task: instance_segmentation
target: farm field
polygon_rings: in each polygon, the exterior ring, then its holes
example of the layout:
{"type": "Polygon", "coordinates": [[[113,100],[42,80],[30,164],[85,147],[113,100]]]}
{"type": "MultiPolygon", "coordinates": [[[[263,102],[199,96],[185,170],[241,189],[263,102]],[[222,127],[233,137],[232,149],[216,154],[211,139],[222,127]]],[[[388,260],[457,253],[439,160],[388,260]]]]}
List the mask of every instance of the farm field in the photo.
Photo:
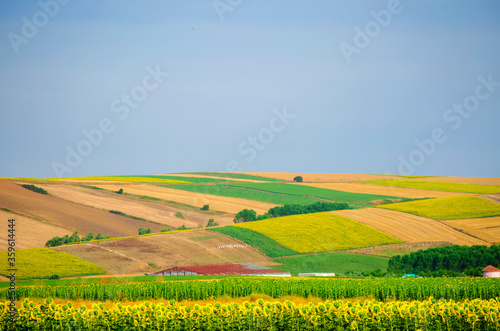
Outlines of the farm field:
{"type": "Polygon", "coordinates": [[[278,242],[284,246],[301,253],[319,252],[351,249],[360,247],[373,246],[400,242],[399,240],[371,227],[347,218],[329,213],[315,213],[313,214],[288,216],[234,225],[236,227],[240,227],[252,230],[263,234],[278,242]]]}
{"type": "Polygon", "coordinates": [[[418,178],[411,178],[416,180],[429,181],[446,182],[455,183],[469,184],[480,185],[493,185],[500,186],[500,177],[465,177],[443,176],[434,176],[436,177],[418,178]]]}
{"type": "Polygon", "coordinates": [[[467,219],[447,220],[443,222],[457,229],[462,229],[464,232],[488,242],[492,244],[500,244],[500,217],[496,216],[498,217],[494,217],[471,219],[467,219]]]}
{"type": "Polygon", "coordinates": [[[116,194],[109,191],[91,189],[68,184],[38,184],[38,186],[43,188],[53,195],[62,199],[105,210],[114,210],[159,223],[176,228],[182,225],[189,227],[195,227],[199,225],[205,226],[210,218],[214,218],[218,222],[223,225],[228,224],[232,224],[233,217],[229,215],[211,215],[203,212],[181,211],[187,218],[181,219],[174,215],[180,210],[157,201],[146,201],[120,194],[116,194]]]}
{"type": "Polygon", "coordinates": [[[68,230],[38,221],[26,217],[0,210],[0,227],[5,230],[0,232],[0,247],[7,249],[8,245],[8,219],[15,219],[15,231],[16,249],[23,249],[43,247],[48,240],[55,236],[71,235],[73,233],[68,230]]]}
{"type": "Polygon", "coordinates": [[[251,246],[261,252],[270,257],[278,257],[291,255],[295,255],[299,254],[299,253],[284,246],[272,239],[260,233],[246,228],[233,226],[225,226],[223,227],[218,227],[209,229],[209,231],[213,231],[225,234],[231,237],[241,241],[251,246]]]}
{"type": "Polygon", "coordinates": [[[438,301],[431,299],[416,302],[400,301],[383,303],[372,300],[358,301],[342,300],[321,302],[316,304],[296,304],[290,301],[281,302],[274,300],[259,300],[255,303],[221,302],[189,306],[172,302],[126,304],[116,303],[107,309],[102,302],[93,303],[91,307],[74,305],[70,302],[55,304],[52,299],[47,299],[44,303],[38,303],[27,300],[22,304],[27,308],[19,309],[18,320],[11,320],[7,304],[0,306],[0,327],[10,329],[24,329],[27,324],[39,329],[63,330],[73,325],[82,330],[98,330],[104,325],[111,329],[133,329],[150,330],[191,330],[205,328],[224,331],[229,330],[269,330],[278,325],[295,330],[373,330],[383,328],[394,330],[415,330],[424,324],[426,330],[444,330],[443,324],[451,330],[496,330],[498,325],[498,317],[496,313],[500,308],[500,304],[496,301],[476,299],[471,302],[438,301]]]}
{"type": "Polygon", "coordinates": [[[159,185],[163,187],[190,192],[196,194],[200,194],[197,192],[214,196],[218,196],[248,200],[251,200],[275,205],[294,204],[312,204],[320,200],[315,198],[294,195],[274,193],[261,191],[252,190],[227,184],[208,185],[184,184],[180,185],[159,185]]]}
{"type": "Polygon", "coordinates": [[[385,198],[398,199],[398,197],[382,195],[366,194],[346,192],[329,189],[321,188],[305,185],[290,184],[282,183],[231,183],[226,185],[268,192],[282,194],[286,194],[324,199],[332,201],[346,202],[351,205],[365,206],[370,201],[385,199],[385,198]]]}
{"type": "MultiPolygon", "coordinates": [[[[41,278],[48,278],[54,275],[61,277],[67,277],[85,275],[105,274],[105,270],[89,262],[69,254],[45,248],[34,248],[32,249],[16,250],[15,255],[16,279],[41,278]]],[[[12,267],[8,265],[8,252],[0,252],[0,275],[5,276],[11,275],[9,269],[12,267]]]]}
{"type": "Polygon", "coordinates": [[[488,245],[488,242],[469,236],[438,221],[423,217],[402,212],[379,208],[364,208],[366,209],[334,211],[330,213],[337,215],[347,217],[377,229],[402,241],[413,243],[417,242],[440,241],[449,241],[459,245],[488,245]]]}
{"type": "Polygon", "coordinates": [[[347,275],[345,273],[359,273],[360,271],[369,272],[378,269],[383,270],[387,269],[389,259],[384,257],[372,256],[359,254],[339,253],[325,253],[321,254],[317,254],[273,259],[283,265],[272,266],[273,268],[290,272],[294,276],[304,272],[312,273],[316,272],[323,273],[335,273],[335,276],[347,275]]]}
{"type": "Polygon", "coordinates": [[[168,176],[179,176],[194,177],[211,178],[215,178],[222,179],[230,181],[239,181],[258,182],[267,181],[265,182],[274,181],[279,181],[276,179],[259,176],[254,176],[242,173],[215,172],[198,172],[196,173],[187,173],[171,174],[168,176]]]}
{"type": "MultiPolygon", "coordinates": [[[[416,198],[429,198],[464,195],[462,193],[450,192],[446,192],[426,190],[405,188],[390,186],[375,185],[358,183],[308,183],[305,185],[326,189],[336,190],[348,192],[368,194],[383,195],[402,197],[415,199],[416,198]]],[[[302,185],[301,183],[296,185],[302,185]]]]}
{"type": "MultiPolygon", "coordinates": [[[[438,278],[404,279],[399,277],[369,278],[320,278],[298,277],[287,278],[279,277],[231,277],[214,280],[198,281],[194,280],[184,281],[167,281],[168,276],[158,276],[158,281],[142,282],[108,283],[78,285],[34,286],[19,286],[16,291],[19,299],[28,298],[55,298],[71,300],[95,300],[104,301],[127,300],[131,301],[154,300],[162,299],[179,301],[186,300],[216,300],[222,297],[229,297],[234,299],[247,297],[251,295],[268,296],[276,299],[291,296],[303,298],[314,297],[323,300],[331,300],[363,298],[371,297],[375,300],[426,300],[430,296],[437,300],[441,299],[450,300],[471,300],[479,298],[487,300],[497,298],[500,290],[500,279],[490,278],[438,278]]],[[[0,298],[7,299],[9,294],[9,287],[0,288],[0,298]]]]}
{"type": "Polygon", "coordinates": [[[235,214],[244,209],[252,209],[261,215],[276,205],[268,203],[228,197],[224,197],[194,192],[173,189],[154,185],[140,184],[119,185],[117,184],[95,184],[99,187],[108,190],[116,191],[122,188],[128,193],[153,197],[169,201],[173,201],[201,208],[204,204],[209,204],[210,210],[214,210],[228,213],[235,214]]]}
{"type": "Polygon", "coordinates": [[[165,178],[161,178],[153,176],[89,176],[87,177],[72,177],[52,178],[47,180],[52,181],[79,181],[90,182],[101,181],[124,182],[152,183],[187,183],[181,180],[175,179],[165,178]]]}
{"type": "Polygon", "coordinates": [[[456,183],[432,181],[414,180],[374,180],[376,181],[371,181],[363,182],[366,184],[379,185],[395,187],[418,189],[452,192],[456,192],[478,194],[491,194],[500,192],[500,186],[488,185],[465,184],[461,183],[456,183]]]}
{"type": "Polygon", "coordinates": [[[287,181],[293,181],[293,178],[297,176],[302,176],[305,183],[314,182],[347,182],[366,181],[373,180],[396,179],[400,179],[400,177],[394,176],[380,175],[358,174],[340,174],[318,173],[298,173],[276,172],[247,172],[248,175],[258,176],[287,181]]]}
{"type": "Polygon", "coordinates": [[[81,205],[57,198],[53,196],[36,193],[26,189],[12,182],[2,180],[0,183],[0,208],[6,208],[12,211],[20,213],[28,217],[34,217],[48,224],[66,229],[72,231],[78,231],[85,234],[90,232],[106,234],[115,237],[137,234],[137,230],[141,227],[146,228],[150,227],[158,233],[163,226],[148,222],[113,214],[107,211],[81,205]]]}
{"type": "Polygon", "coordinates": [[[156,271],[176,266],[203,265],[238,263],[256,263],[262,265],[273,264],[272,260],[260,252],[245,244],[221,233],[198,229],[189,231],[143,236],[137,236],[128,238],[60,246],[55,248],[56,250],[66,252],[91,262],[101,267],[111,274],[133,274],[156,271]]]}
{"type": "Polygon", "coordinates": [[[486,217],[500,216],[500,205],[489,200],[474,196],[457,196],[455,197],[447,197],[424,200],[398,203],[378,206],[378,208],[388,209],[405,212],[425,217],[443,220],[452,219],[460,219],[486,217]]]}

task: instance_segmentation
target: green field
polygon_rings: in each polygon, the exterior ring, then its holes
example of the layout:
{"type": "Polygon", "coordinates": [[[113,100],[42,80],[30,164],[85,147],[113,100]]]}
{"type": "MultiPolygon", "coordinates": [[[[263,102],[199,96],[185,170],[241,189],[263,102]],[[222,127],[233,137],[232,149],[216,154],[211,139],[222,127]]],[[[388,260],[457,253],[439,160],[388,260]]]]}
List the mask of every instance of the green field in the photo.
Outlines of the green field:
{"type": "MultiPolygon", "coordinates": [[[[276,181],[281,181],[281,180],[273,178],[264,177],[238,173],[230,173],[210,172],[189,172],[191,173],[186,173],[184,174],[204,175],[218,177],[232,179],[246,179],[250,180],[269,181],[273,182],[276,181]]],[[[179,173],[182,174],[184,173],[179,173]]]]}
{"type": "MultiPolygon", "coordinates": [[[[34,249],[15,250],[15,257],[16,279],[22,280],[23,279],[46,278],[56,275],[60,277],[66,277],[88,275],[104,274],[107,272],[98,266],[67,253],[45,248],[34,248],[34,249]]],[[[13,267],[8,265],[8,252],[0,252],[0,275],[8,277],[10,273],[9,269],[13,267]]]]}
{"type": "Polygon", "coordinates": [[[255,190],[281,194],[286,194],[300,196],[317,198],[331,200],[329,201],[345,202],[353,205],[366,206],[368,202],[375,200],[388,199],[398,199],[399,197],[380,195],[367,194],[346,192],[342,191],[320,188],[305,185],[281,183],[254,183],[241,182],[237,183],[229,183],[227,185],[255,190]]]}
{"type": "Polygon", "coordinates": [[[278,257],[285,256],[301,254],[280,244],[274,240],[262,234],[249,229],[239,227],[231,226],[224,226],[226,227],[211,228],[207,228],[207,230],[214,231],[225,234],[231,237],[238,239],[258,250],[264,254],[273,257],[278,257]]]}
{"type": "Polygon", "coordinates": [[[441,191],[452,192],[458,192],[480,194],[491,194],[500,192],[500,186],[467,184],[444,182],[423,181],[415,180],[375,180],[371,181],[366,181],[362,183],[389,186],[418,189],[441,191]]]}
{"type": "Polygon", "coordinates": [[[335,273],[336,276],[343,275],[347,273],[358,273],[361,271],[369,272],[377,269],[386,270],[388,265],[389,258],[357,254],[339,253],[327,253],[325,254],[320,254],[274,259],[277,262],[282,263],[282,265],[272,266],[273,268],[289,272],[295,276],[299,273],[312,273],[316,272],[327,273],[335,273]]]}
{"type": "Polygon", "coordinates": [[[500,205],[491,201],[479,197],[471,196],[457,196],[453,197],[446,197],[406,202],[376,206],[382,208],[409,213],[421,216],[440,220],[463,219],[480,218],[485,217],[500,216],[500,205]]]}
{"type": "Polygon", "coordinates": [[[380,231],[348,218],[328,213],[313,213],[315,214],[296,215],[238,224],[231,226],[249,229],[260,233],[297,252],[304,253],[342,250],[387,244],[402,242],[380,231]]]}
{"type": "Polygon", "coordinates": [[[159,184],[159,186],[175,189],[183,190],[197,193],[214,195],[218,196],[231,197],[264,202],[278,205],[291,204],[295,204],[308,205],[320,201],[320,199],[299,196],[295,195],[281,194],[259,191],[251,190],[226,184],[209,185],[195,184],[183,184],[169,185],[159,184]]]}
{"type": "Polygon", "coordinates": [[[193,183],[197,184],[210,183],[219,183],[228,182],[228,180],[222,178],[218,179],[218,178],[196,177],[171,176],[165,175],[148,175],[144,176],[139,176],[137,177],[150,178],[162,179],[173,180],[182,181],[185,183],[193,183]]]}

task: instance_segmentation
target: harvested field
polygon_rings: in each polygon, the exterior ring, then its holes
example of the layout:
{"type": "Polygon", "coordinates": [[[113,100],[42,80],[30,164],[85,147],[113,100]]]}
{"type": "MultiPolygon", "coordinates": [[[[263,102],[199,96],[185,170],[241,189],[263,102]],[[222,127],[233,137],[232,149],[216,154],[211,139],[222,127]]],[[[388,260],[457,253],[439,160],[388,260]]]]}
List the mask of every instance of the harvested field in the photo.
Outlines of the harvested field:
{"type": "Polygon", "coordinates": [[[493,217],[473,219],[449,220],[443,222],[457,229],[461,229],[466,233],[481,239],[488,242],[492,244],[500,244],[500,217],[493,217]]]}
{"type": "Polygon", "coordinates": [[[365,209],[335,211],[330,213],[349,218],[370,226],[405,242],[411,242],[448,241],[460,245],[490,245],[486,241],[469,236],[447,225],[435,220],[406,213],[391,210],[376,208],[363,208],[365,209]]]}
{"type": "MultiPolygon", "coordinates": [[[[321,188],[343,191],[355,193],[359,193],[381,195],[386,195],[410,198],[426,198],[462,195],[462,193],[448,192],[435,191],[415,189],[402,188],[390,186],[385,186],[355,183],[309,183],[306,185],[321,188]]],[[[302,185],[301,183],[296,185],[302,185]]]]}
{"type": "Polygon", "coordinates": [[[6,181],[0,181],[0,208],[6,208],[30,217],[36,218],[49,224],[67,229],[71,231],[78,231],[82,233],[94,232],[94,234],[100,233],[116,237],[137,234],[137,230],[141,227],[146,228],[151,227],[153,231],[159,232],[162,226],[151,223],[113,214],[109,212],[73,203],[53,196],[36,193],[26,189],[12,182],[6,181]]]}
{"type": "Polygon", "coordinates": [[[89,206],[106,210],[116,210],[134,216],[143,218],[147,220],[160,223],[177,228],[182,225],[189,227],[195,227],[199,225],[206,226],[208,219],[213,218],[222,225],[233,224],[233,217],[225,215],[211,215],[189,211],[182,211],[186,218],[180,219],[174,215],[180,210],[160,202],[153,201],[141,200],[110,192],[91,189],[65,184],[40,184],[38,185],[59,198],[89,206]]]}
{"type": "Polygon", "coordinates": [[[65,235],[72,235],[71,231],[25,217],[3,211],[0,210],[0,224],[2,231],[0,231],[0,251],[4,251],[7,250],[8,244],[8,219],[15,219],[15,231],[16,249],[24,249],[44,247],[46,242],[55,236],[61,237],[65,235]]]}
{"type": "Polygon", "coordinates": [[[401,177],[381,175],[350,174],[336,174],[314,173],[305,173],[267,172],[249,172],[245,174],[285,180],[289,181],[293,181],[293,178],[297,176],[302,176],[304,182],[345,182],[366,181],[373,180],[396,179],[401,179],[401,177]]]}
{"type": "Polygon", "coordinates": [[[96,264],[112,274],[128,274],[140,272],[150,272],[176,266],[203,265],[211,265],[235,263],[255,263],[263,265],[275,264],[270,258],[243,243],[228,236],[215,232],[203,230],[193,230],[184,232],[129,238],[83,244],[60,246],[56,250],[64,251],[96,264]]]}
{"type": "Polygon", "coordinates": [[[236,198],[225,197],[179,190],[156,186],[157,185],[137,184],[120,185],[114,184],[98,184],[97,187],[115,191],[122,187],[125,192],[133,194],[142,195],[159,198],[164,200],[173,201],[186,204],[193,206],[197,206],[201,207],[206,204],[209,204],[211,210],[215,210],[232,214],[235,214],[244,209],[254,209],[259,214],[263,214],[276,205],[267,203],[236,198]]]}
{"type": "MultiPolygon", "coordinates": [[[[487,185],[495,185],[500,186],[500,177],[465,177],[441,176],[439,177],[413,178],[411,179],[413,180],[430,181],[443,182],[460,183],[464,184],[487,185]]],[[[391,178],[386,178],[389,179],[391,178]]]]}
{"type": "Polygon", "coordinates": [[[498,194],[481,195],[481,197],[489,200],[496,203],[500,204],[500,193],[496,193],[498,194]]]}

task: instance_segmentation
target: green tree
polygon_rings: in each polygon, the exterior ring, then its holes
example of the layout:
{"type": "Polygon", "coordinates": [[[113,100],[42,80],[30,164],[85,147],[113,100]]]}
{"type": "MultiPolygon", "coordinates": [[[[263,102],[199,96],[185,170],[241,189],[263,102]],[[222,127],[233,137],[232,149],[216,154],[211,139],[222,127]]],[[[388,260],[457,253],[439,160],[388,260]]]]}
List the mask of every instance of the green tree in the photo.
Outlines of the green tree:
{"type": "Polygon", "coordinates": [[[301,176],[297,176],[292,179],[296,182],[303,182],[303,177],[301,176]]]}
{"type": "Polygon", "coordinates": [[[122,194],[123,194],[123,189],[121,188],[115,193],[122,194]]]}
{"type": "Polygon", "coordinates": [[[217,221],[216,223],[214,219],[209,219],[207,226],[208,227],[218,226],[219,224],[217,221]]]}
{"type": "Polygon", "coordinates": [[[236,214],[234,219],[233,222],[236,223],[251,222],[256,220],[257,216],[255,211],[251,209],[244,209],[236,214]]]}
{"type": "Polygon", "coordinates": [[[209,210],[209,204],[207,204],[205,205],[200,209],[203,210],[209,210]]]}

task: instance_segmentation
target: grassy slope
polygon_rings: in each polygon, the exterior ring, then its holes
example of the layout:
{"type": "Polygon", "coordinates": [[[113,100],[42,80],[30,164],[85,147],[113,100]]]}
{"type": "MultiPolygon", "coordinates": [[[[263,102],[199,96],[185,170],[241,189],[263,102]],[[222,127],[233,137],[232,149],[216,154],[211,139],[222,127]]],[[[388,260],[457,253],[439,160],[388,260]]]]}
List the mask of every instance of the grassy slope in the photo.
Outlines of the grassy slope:
{"type": "Polygon", "coordinates": [[[257,201],[270,203],[278,205],[291,204],[301,204],[303,205],[312,204],[319,201],[318,199],[294,195],[280,194],[251,190],[226,184],[210,185],[206,185],[186,184],[166,185],[160,184],[159,186],[175,189],[183,190],[197,193],[208,194],[219,196],[238,198],[257,201]]]}
{"type": "Polygon", "coordinates": [[[440,182],[427,181],[411,180],[376,180],[372,181],[366,181],[363,183],[378,185],[391,186],[405,188],[421,189],[430,190],[452,192],[458,192],[480,194],[491,194],[500,192],[500,186],[486,185],[464,184],[460,183],[440,182]]]}
{"type": "Polygon", "coordinates": [[[368,201],[378,200],[388,198],[394,199],[399,197],[380,195],[356,193],[327,189],[304,185],[280,183],[229,183],[230,186],[240,187],[263,191],[274,193],[287,194],[302,196],[321,198],[333,201],[344,202],[355,205],[360,205],[364,206],[368,201]]]}
{"type": "Polygon", "coordinates": [[[145,176],[139,176],[137,177],[148,178],[153,178],[162,179],[173,180],[182,181],[186,183],[218,183],[227,182],[229,181],[222,178],[218,179],[218,178],[196,177],[185,177],[179,176],[157,175],[147,175],[145,176]]]}
{"type": "Polygon", "coordinates": [[[272,266],[273,268],[289,272],[293,275],[297,275],[298,273],[327,272],[333,272],[337,275],[345,274],[348,272],[358,272],[362,271],[369,272],[377,269],[386,270],[388,265],[389,258],[365,255],[358,254],[338,253],[328,253],[326,254],[320,254],[274,259],[275,261],[284,264],[279,266],[272,266]]]}
{"type": "Polygon", "coordinates": [[[242,241],[263,253],[264,254],[271,257],[279,257],[284,256],[295,255],[300,254],[280,244],[274,240],[262,234],[248,229],[232,226],[225,226],[227,227],[222,227],[207,229],[208,230],[219,232],[242,241]]]}
{"type": "MultiPolygon", "coordinates": [[[[45,248],[36,248],[34,249],[17,250],[15,257],[16,279],[44,278],[48,278],[54,275],[61,277],[67,277],[84,275],[105,274],[105,270],[89,262],[67,253],[45,248]]],[[[0,252],[0,275],[9,276],[9,272],[7,269],[11,268],[7,263],[7,252],[0,252]]]]}
{"type": "Polygon", "coordinates": [[[496,216],[500,215],[500,205],[488,200],[479,197],[471,196],[456,196],[454,197],[446,197],[407,202],[378,206],[378,208],[382,208],[410,213],[416,215],[442,220],[459,219],[466,219],[496,216]]]}
{"type": "Polygon", "coordinates": [[[375,229],[353,220],[340,216],[327,213],[315,213],[314,214],[287,216],[240,224],[233,226],[245,228],[261,233],[276,241],[284,246],[301,253],[331,251],[388,244],[402,242],[395,238],[375,229]]]}

